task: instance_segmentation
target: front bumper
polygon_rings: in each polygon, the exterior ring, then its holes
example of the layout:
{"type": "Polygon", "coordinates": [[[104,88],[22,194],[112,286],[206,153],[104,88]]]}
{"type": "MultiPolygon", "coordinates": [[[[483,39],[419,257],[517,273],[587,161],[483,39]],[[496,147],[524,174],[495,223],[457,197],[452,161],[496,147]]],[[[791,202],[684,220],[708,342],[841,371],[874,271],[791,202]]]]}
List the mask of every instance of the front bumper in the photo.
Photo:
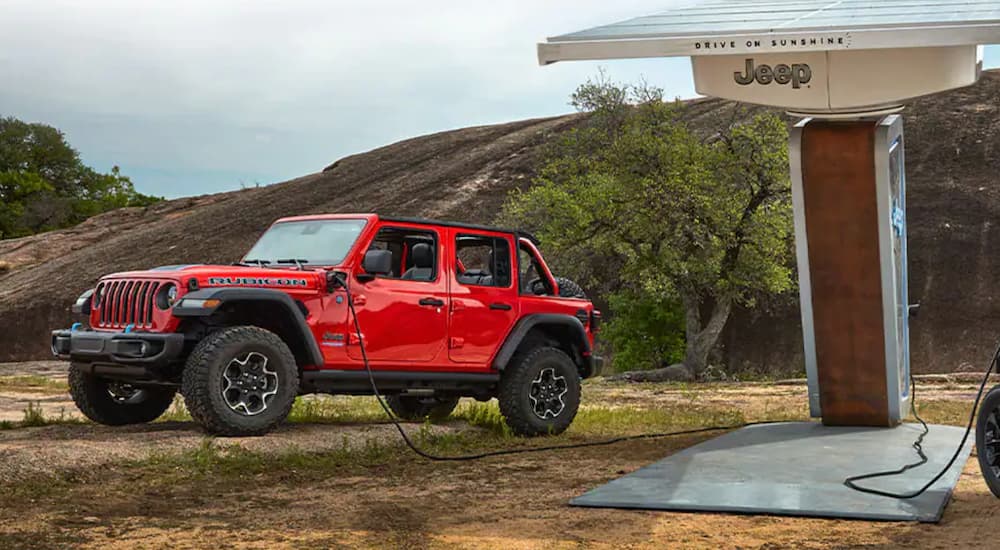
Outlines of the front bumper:
{"type": "Polygon", "coordinates": [[[93,363],[135,365],[154,367],[166,366],[176,361],[183,353],[185,342],[183,334],[133,333],[125,333],[70,330],[52,331],[51,347],[53,354],[59,358],[77,363],[93,363]]]}

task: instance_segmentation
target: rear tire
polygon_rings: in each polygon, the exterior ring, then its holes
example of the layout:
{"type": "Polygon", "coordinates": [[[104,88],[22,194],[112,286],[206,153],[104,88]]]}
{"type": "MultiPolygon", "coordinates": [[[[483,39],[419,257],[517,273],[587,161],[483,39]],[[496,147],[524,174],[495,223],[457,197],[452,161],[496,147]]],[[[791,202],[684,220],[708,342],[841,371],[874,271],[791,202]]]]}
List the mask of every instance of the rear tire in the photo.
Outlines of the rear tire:
{"type": "Polygon", "coordinates": [[[147,423],[157,419],[171,406],[177,389],[167,387],[139,387],[106,379],[84,372],[75,365],[70,365],[68,381],[71,396],[78,409],[88,418],[97,423],[110,426],[118,426],[147,423]]]}
{"type": "Polygon", "coordinates": [[[287,345],[276,334],[256,326],[240,326],[223,329],[206,336],[194,349],[188,359],[183,374],[182,392],[186,406],[192,417],[210,434],[226,436],[260,436],[272,430],[288,416],[299,390],[299,373],[294,357],[287,345]]]}
{"type": "Polygon", "coordinates": [[[563,351],[554,347],[537,347],[518,357],[502,372],[498,398],[501,411],[508,425],[515,434],[525,436],[553,435],[563,433],[572,422],[578,411],[581,394],[580,375],[572,359],[563,351]]]}
{"type": "Polygon", "coordinates": [[[417,421],[428,420],[432,422],[439,422],[447,419],[457,406],[459,402],[459,397],[425,397],[393,395],[386,398],[388,406],[396,416],[404,420],[417,421]]]}
{"type": "Polygon", "coordinates": [[[976,427],[976,442],[977,456],[983,478],[991,491],[996,497],[1000,498],[1000,386],[994,386],[986,395],[979,410],[976,427]]]}

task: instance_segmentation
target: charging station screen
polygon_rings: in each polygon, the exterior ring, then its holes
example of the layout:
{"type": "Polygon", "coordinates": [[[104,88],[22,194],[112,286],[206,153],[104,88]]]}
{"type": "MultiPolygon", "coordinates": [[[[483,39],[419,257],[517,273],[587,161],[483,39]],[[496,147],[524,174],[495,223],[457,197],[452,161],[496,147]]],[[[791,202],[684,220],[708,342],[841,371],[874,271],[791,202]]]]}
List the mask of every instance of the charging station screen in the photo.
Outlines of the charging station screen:
{"type": "Polygon", "coordinates": [[[890,190],[892,201],[893,249],[896,286],[896,297],[898,324],[897,336],[898,365],[902,386],[901,398],[910,394],[910,380],[909,341],[908,328],[909,314],[905,207],[905,174],[902,137],[898,137],[891,145],[889,154],[890,190]]]}

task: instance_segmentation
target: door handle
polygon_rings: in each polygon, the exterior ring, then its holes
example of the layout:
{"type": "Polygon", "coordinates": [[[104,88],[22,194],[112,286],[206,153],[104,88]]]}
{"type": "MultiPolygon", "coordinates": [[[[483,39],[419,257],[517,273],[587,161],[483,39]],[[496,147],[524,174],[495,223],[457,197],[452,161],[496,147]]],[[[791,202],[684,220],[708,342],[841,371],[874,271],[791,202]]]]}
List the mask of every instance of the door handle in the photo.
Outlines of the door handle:
{"type": "Polygon", "coordinates": [[[512,310],[512,306],[510,304],[502,303],[493,303],[488,307],[492,310],[508,311],[512,310]]]}
{"type": "Polygon", "coordinates": [[[424,306],[441,307],[445,305],[444,301],[440,299],[429,297],[419,300],[419,305],[424,306]]]}

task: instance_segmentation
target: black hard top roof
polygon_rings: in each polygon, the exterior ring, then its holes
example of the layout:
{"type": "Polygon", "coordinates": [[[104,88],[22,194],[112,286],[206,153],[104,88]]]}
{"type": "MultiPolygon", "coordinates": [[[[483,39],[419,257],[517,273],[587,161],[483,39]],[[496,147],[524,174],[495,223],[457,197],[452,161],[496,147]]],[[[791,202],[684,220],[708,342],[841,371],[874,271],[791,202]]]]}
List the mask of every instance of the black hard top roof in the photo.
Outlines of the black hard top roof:
{"type": "Polygon", "coordinates": [[[526,238],[537,246],[540,245],[540,241],[533,235],[525,231],[512,229],[450,221],[411,217],[387,217],[379,215],[379,219],[383,221],[416,224],[443,226],[461,228],[473,230],[488,231],[514,234],[516,236],[526,238]]]}

